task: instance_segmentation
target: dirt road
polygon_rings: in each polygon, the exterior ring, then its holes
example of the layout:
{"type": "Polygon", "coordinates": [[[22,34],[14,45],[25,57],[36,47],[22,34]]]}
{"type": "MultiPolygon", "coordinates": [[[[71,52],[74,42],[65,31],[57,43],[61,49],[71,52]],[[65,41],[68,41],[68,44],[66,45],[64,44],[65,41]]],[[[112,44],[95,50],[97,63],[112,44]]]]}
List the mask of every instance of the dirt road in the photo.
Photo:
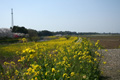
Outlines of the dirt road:
{"type": "Polygon", "coordinates": [[[101,50],[101,51],[103,54],[104,58],[102,58],[100,66],[101,71],[103,71],[103,73],[101,79],[102,80],[120,80],[120,49],[106,49],[108,50],[106,53],[104,49],[101,50]],[[101,63],[104,61],[108,62],[105,64],[101,63]]]}

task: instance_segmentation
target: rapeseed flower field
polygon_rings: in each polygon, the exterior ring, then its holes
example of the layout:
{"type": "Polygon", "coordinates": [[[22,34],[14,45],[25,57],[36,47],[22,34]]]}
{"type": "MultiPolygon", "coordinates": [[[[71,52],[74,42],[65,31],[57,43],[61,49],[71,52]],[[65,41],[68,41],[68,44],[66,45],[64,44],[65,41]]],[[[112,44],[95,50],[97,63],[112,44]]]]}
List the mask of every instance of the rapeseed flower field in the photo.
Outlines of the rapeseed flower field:
{"type": "Polygon", "coordinates": [[[99,57],[101,57],[101,54],[96,50],[100,49],[99,44],[99,40],[95,43],[90,43],[92,42],[84,38],[80,38],[81,41],[77,41],[78,39],[78,37],[71,37],[68,39],[67,39],[64,37],[60,37],[59,39],[49,40],[51,41],[37,42],[28,42],[28,43],[23,39],[25,42],[23,43],[13,44],[6,47],[6,46],[1,48],[0,50],[4,50],[5,52],[3,53],[12,52],[10,53],[19,56],[18,60],[16,62],[12,61],[6,62],[6,60],[2,66],[1,64],[1,68],[0,79],[3,80],[98,80],[100,76],[100,72],[99,67],[100,58],[96,58],[99,57]]]}

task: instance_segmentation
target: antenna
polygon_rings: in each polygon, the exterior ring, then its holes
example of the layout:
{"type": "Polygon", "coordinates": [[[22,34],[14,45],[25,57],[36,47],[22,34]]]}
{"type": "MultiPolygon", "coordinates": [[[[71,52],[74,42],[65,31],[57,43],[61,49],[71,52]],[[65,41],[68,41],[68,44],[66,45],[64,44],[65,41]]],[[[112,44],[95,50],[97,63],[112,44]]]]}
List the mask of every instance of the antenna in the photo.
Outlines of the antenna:
{"type": "Polygon", "coordinates": [[[13,16],[13,9],[11,9],[11,25],[12,29],[14,25],[13,16]]]}

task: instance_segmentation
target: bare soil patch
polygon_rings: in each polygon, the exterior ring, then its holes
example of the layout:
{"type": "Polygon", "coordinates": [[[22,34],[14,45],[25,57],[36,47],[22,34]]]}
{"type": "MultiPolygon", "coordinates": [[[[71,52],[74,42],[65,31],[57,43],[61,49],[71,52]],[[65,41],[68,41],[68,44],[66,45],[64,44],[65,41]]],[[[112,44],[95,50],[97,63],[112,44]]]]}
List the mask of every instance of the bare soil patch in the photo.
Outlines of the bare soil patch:
{"type": "Polygon", "coordinates": [[[104,47],[102,48],[109,49],[114,49],[119,48],[120,44],[120,36],[87,36],[87,38],[88,38],[92,41],[97,42],[95,41],[100,40],[100,45],[104,47]]]}

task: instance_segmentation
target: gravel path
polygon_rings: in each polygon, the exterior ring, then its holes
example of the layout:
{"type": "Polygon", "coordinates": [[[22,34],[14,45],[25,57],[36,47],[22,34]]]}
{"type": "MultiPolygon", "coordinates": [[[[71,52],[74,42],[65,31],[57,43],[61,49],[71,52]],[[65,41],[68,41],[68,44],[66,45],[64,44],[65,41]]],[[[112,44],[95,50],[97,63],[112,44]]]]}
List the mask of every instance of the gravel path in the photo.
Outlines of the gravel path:
{"type": "Polygon", "coordinates": [[[100,66],[101,71],[103,71],[102,78],[101,76],[101,80],[120,80],[120,49],[107,49],[108,51],[107,52],[103,49],[99,52],[103,52],[102,53],[104,57],[105,58],[102,58],[100,66]],[[101,63],[104,61],[108,62],[105,64],[101,63]]]}

